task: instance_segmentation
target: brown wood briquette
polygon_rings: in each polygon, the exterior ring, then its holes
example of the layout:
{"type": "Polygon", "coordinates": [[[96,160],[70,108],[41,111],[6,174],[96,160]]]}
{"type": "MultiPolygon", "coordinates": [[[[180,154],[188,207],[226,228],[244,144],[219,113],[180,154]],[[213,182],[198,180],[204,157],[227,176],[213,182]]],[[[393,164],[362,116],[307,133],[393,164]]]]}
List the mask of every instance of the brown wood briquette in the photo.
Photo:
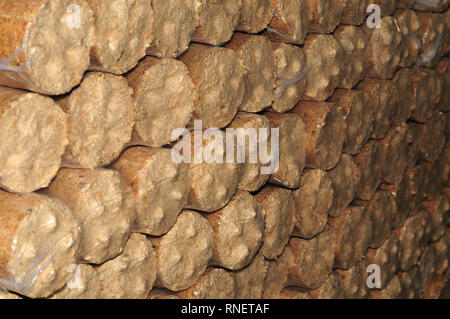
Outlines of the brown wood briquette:
{"type": "Polygon", "coordinates": [[[48,186],[60,167],[63,155],[68,142],[67,116],[49,97],[21,90],[0,87],[0,163],[0,187],[12,192],[21,193],[32,192],[48,186]]]}
{"type": "Polygon", "coordinates": [[[110,72],[116,74],[123,74],[135,67],[141,58],[146,55],[146,49],[154,39],[156,34],[155,23],[155,11],[153,10],[151,1],[143,0],[129,1],[131,0],[114,0],[110,1],[92,0],[86,0],[94,12],[95,22],[95,40],[94,45],[91,51],[91,62],[90,69],[99,71],[110,72]]]}
{"type": "Polygon", "coordinates": [[[86,1],[78,0],[62,0],[58,1],[46,0],[24,0],[20,1],[1,1],[0,8],[2,14],[0,18],[0,85],[25,89],[45,94],[54,95],[66,93],[79,83],[88,67],[90,59],[89,54],[94,42],[94,20],[93,13],[86,1]]]}
{"type": "Polygon", "coordinates": [[[340,25],[334,33],[334,37],[341,45],[344,51],[344,55],[343,74],[340,82],[338,88],[351,89],[357,85],[363,78],[367,70],[368,64],[366,51],[368,40],[365,34],[359,26],[340,25]]]}
{"type": "Polygon", "coordinates": [[[328,214],[333,203],[334,191],[331,179],[325,171],[313,169],[306,169],[303,174],[301,185],[299,189],[292,191],[292,195],[295,205],[295,226],[293,234],[306,239],[310,239],[317,235],[325,229],[328,221],[328,214]]]}
{"type": "Polygon", "coordinates": [[[381,144],[375,140],[369,140],[364,146],[360,152],[360,153],[353,157],[353,159],[360,172],[360,178],[356,192],[357,197],[364,200],[370,200],[378,187],[381,183],[384,165],[384,153],[381,144]]]}
{"type": "Polygon", "coordinates": [[[302,119],[305,124],[306,138],[306,164],[310,167],[327,170],[331,169],[336,166],[341,157],[344,142],[346,135],[346,126],[344,111],[340,106],[334,103],[324,102],[301,101],[293,110],[292,112],[298,115],[302,119]]]}
{"type": "Polygon", "coordinates": [[[9,290],[31,298],[47,298],[64,286],[71,273],[66,270],[70,265],[76,263],[80,236],[80,228],[69,207],[59,200],[33,193],[22,195],[11,194],[0,190],[0,226],[2,230],[0,238],[0,288],[9,290]]]}

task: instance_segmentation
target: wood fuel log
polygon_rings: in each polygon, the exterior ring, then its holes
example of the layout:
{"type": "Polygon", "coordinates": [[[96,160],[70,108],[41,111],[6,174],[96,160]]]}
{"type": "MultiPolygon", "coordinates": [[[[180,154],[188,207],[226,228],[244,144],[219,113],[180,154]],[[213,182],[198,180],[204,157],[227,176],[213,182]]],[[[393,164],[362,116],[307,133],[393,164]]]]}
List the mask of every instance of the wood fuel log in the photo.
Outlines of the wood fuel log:
{"type": "Polygon", "coordinates": [[[334,33],[334,37],[341,45],[344,51],[344,56],[343,73],[341,81],[338,86],[340,88],[351,89],[357,85],[363,78],[367,70],[368,62],[366,52],[368,41],[366,35],[359,26],[340,25],[334,33]]]}
{"type": "Polygon", "coordinates": [[[191,120],[197,98],[197,92],[194,83],[191,78],[187,67],[181,62],[174,59],[159,59],[152,57],[145,57],[134,70],[127,74],[127,79],[130,86],[133,90],[133,100],[136,110],[136,124],[134,130],[134,143],[143,142],[144,145],[155,147],[160,147],[173,141],[179,137],[174,135],[174,130],[186,127],[191,120]],[[170,121],[166,120],[170,117],[170,121]]]}
{"type": "Polygon", "coordinates": [[[345,5],[343,1],[312,0],[305,0],[305,9],[309,12],[311,19],[311,23],[309,31],[311,33],[332,33],[340,23],[344,10],[345,5]]]}
{"type": "Polygon", "coordinates": [[[373,109],[367,108],[369,101],[369,96],[363,91],[355,90],[337,89],[329,100],[335,103],[336,106],[341,108],[343,111],[346,124],[345,137],[343,147],[343,153],[353,155],[358,154],[369,139],[372,128],[373,118],[373,109]]]}
{"type": "Polygon", "coordinates": [[[80,228],[69,207],[59,200],[33,193],[22,195],[11,194],[0,190],[0,226],[2,230],[0,238],[0,288],[9,290],[31,298],[44,298],[48,297],[64,286],[70,274],[67,270],[70,265],[76,263],[80,236],[80,228]]]}
{"type": "Polygon", "coordinates": [[[136,219],[131,231],[147,233],[146,234],[158,236],[167,232],[175,223],[179,214],[187,202],[187,197],[190,185],[190,175],[187,171],[187,167],[185,163],[178,164],[171,160],[171,151],[167,149],[157,149],[142,147],[134,147],[126,150],[122,155],[111,167],[120,172],[121,176],[127,185],[131,188],[135,202],[136,212],[136,219]]]}
{"type": "Polygon", "coordinates": [[[306,90],[303,96],[303,100],[324,101],[331,96],[334,90],[339,84],[341,82],[344,71],[344,50],[340,43],[331,35],[321,34],[309,34],[304,49],[308,65],[311,69],[306,77],[307,81],[307,85],[306,90]]]}
{"type": "MultiPolygon", "coordinates": [[[[306,139],[305,124],[300,116],[296,114],[280,114],[271,112],[263,114],[269,119],[271,127],[279,130],[279,168],[271,176],[269,181],[273,183],[294,189],[300,186],[302,172],[306,165],[306,139]]],[[[272,156],[274,151],[273,144],[272,146],[272,156]]]]}
{"type": "Polygon", "coordinates": [[[152,288],[156,278],[157,272],[156,267],[156,255],[151,243],[145,235],[135,233],[131,235],[124,248],[122,254],[104,263],[96,268],[98,275],[99,284],[101,288],[100,295],[100,299],[142,299],[147,297],[152,288]]]}
{"type": "Polygon", "coordinates": [[[360,169],[350,155],[344,154],[336,167],[329,171],[328,170],[328,175],[331,179],[334,191],[333,203],[329,212],[329,216],[336,217],[342,215],[354,198],[360,182],[360,175],[361,177],[360,169]]]}
{"type": "Polygon", "coordinates": [[[93,13],[86,1],[78,0],[22,0],[18,1],[2,1],[0,5],[0,28],[1,32],[0,39],[0,85],[25,89],[44,94],[55,95],[67,93],[80,82],[89,65],[90,59],[90,50],[94,43],[94,20],[93,13]]]}
{"type": "Polygon", "coordinates": [[[212,214],[206,215],[214,230],[214,234],[213,255],[209,265],[219,266],[231,270],[239,270],[250,264],[260,248],[263,242],[264,228],[264,218],[260,204],[249,192],[238,191],[228,204],[228,205],[212,214]]]}
{"type": "Polygon", "coordinates": [[[212,256],[213,250],[213,229],[206,218],[196,212],[185,210],[179,215],[176,223],[166,234],[161,237],[150,238],[157,256],[157,278],[154,286],[168,289],[172,291],[179,291],[184,290],[194,285],[205,271],[212,256]]]}
{"type": "Polygon", "coordinates": [[[240,110],[248,112],[259,112],[270,106],[274,102],[275,78],[275,68],[273,52],[271,42],[266,37],[262,36],[250,35],[242,33],[237,33],[232,37],[231,41],[226,44],[226,48],[232,49],[238,57],[242,67],[247,72],[244,76],[245,88],[245,93],[242,102],[240,106],[240,110]]]}
{"type": "Polygon", "coordinates": [[[138,61],[146,55],[146,49],[154,39],[155,35],[155,12],[152,7],[151,1],[143,0],[114,0],[110,1],[92,0],[86,0],[94,12],[95,22],[95,41],[91,53],[91,64],[90,69],[118,74],[122,74],[127,72],[137,65],[138,61]]]}
{"type": "Polygon", "coordinates": [[[294,108],[293,113],[298,114],[305,124],[306,136],[306,164],[310,167],[326,170],[331,169],[336,166],[341,157],[342,150],[346,133],[346,125],[344,113],[341,107],[334,103],[322,102],[302,101],[294,108]]]}
{"type": "Polygon", "coordinates": [[[230,40],[234,31],[239,23],[240,17],[240,12],[242,5],[242,0],[187,0],[191,3],[191,7],[196,7],[198,11],[198,26],[193,35],[192,36],[192,41],[218,46],[230,40]]]}
{"type": "Polygon", "coordinates": [[[133,128],[135,124],[135,108],[132,96],[133,92],[125,78],[107,73],[97,72],[89,72],[78,87],[67,96],[56,100],[57,104],[66,112],[68,118],[69,144],[66,149],[63,159],[64,166],[79,167],[91,169],[107,165],[117,158],[126,144],[131,140],[133,128]]]}
{"type": "Polygon", "coordinates": [[[12,192],[21,193],[29,193],[48,186],[60,167],[65,148],[68,143],[67,118],[63,111],[49,98],[42,95],[19,90],[0,87],[0,141],[0,187],[12,192]]]}
{"type": "Polygon", "coordinates": [[[281,41],[296,44],[304,44],[307,33],[311,23],[311,18],[307,9],[305,0],[274,0],[271,5],[275,8],[274,15],[269,25],[268,30],[272,35],[271,37],[281,41]]]}
{"type": "Polygon", "coordinates": [[[295,226],[293,234],[306,239],[310,239],[322,232],[326,227],[328,220],[328,214],[333,203],[334,191],[331,179],[324,170],[308,169],[303,172],[301,185],[299,189],[292,191],[292,195],[295,205],[295,226]]]}
{"type": "Polygon", "coordinates": [[[270,109],[272,111],[281,113],[289,111],[299,102],[306,88],[306,76],[310,70],[307,64],[305,56],[301,47],[280,42],[272,42],[273,53],[274,57],[275,69],[276,84],[274,101],[270,109]]]}
{"type": "Polygon", "coordinates": [[[255,196],[256,200],[261,203],[262,214],[265,220],[264,241],[261,250],[264,257],[268,259],[276,259],[280,256],[288,242],[294,228],[295,202],[291,191],[283,188],[267,186],[255,196]]]}
{"type": "Polygon", "coordinates": [[[174,58],[180,55],[188,49],[192,36],[198,24],[197,14],[195,7],[189,5],[188,1],[181,0],[151,0],[153,11],[154,20],[152,33],[153,37],[151,44],[147,49],[147,54],[156,56],[162,58],[166,58],[170,57],[174,58]]]}
{"type": "Polygon", "coordinates": [[[78,261],[84,263],[100,264],[120,254],[130,235],[130,231],[136,216],[133,197],[131,190],[124,182],[117,171],[106,169],[97,169],[95,170],[62,168],[46,192],[46,193],[63,201],[70,207],[80,226],[82,231],[80,239],[79,257],[78,261]]]}
{"type": "Polygon", "coordinates": [[[194,106],[193,120],[202,120],[204,127],[216,127],[221,128],[227,126],[232,120],[236,114],[242,102],[245,92],[244,71],[241,66],[239,58],[235,52],[231,49],[211,47],[204,45],[196,44],[192,44],[186,53],[180,57],[181,61],[186,64],[198,93],[198,97],[194,106]]]}
{"type": "Polygon", "coordinates": [[[364,146],[360,152],[360,153],[353,157],[353,159],[360,172],[360,178],[356,192],[357,197],[363,200],[370,200],[381,182],[384,165],[384,153],[381,144],[375,140],[369,140],[364,146]]]}
{"type": "Polygon", "coordinates": [[[368,39],[367,51],[369,64],[366,76],[381,79],[391,79],[395,72],[399,68],[400,64],[402,48],[404,44],[402,40],[402,34],[397,27],[396,20],[390,16],[384,16],[380,22],[380,28],[371,28],[366,25],[363,25],[363,29],[368,39]]]}
{"type": "Polygon", "coordinates": [[[334,267],[341,269],[349,269],[357,262],[363,258],[370,243],[372,237],[373,227],[373,223],[371,219],[371,214],[367,212],[366,207],[362,206],[349,206],[342,215],[336,218],[330,218],[329,223],[330,229],[335,235],[334,239],[335,243],[335,250],[334,267]]]}

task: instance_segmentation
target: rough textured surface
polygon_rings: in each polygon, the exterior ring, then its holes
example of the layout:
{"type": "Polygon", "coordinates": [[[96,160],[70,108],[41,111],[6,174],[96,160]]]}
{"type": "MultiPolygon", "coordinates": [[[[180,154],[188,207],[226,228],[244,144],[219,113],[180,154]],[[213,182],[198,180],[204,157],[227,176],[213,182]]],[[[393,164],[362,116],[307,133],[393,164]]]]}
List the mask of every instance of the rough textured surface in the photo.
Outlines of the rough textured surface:
{"type": "Polygon", "coordinates": [[[316,34],[310,34],[304,47],[304,51],[307,58],[307,63],[311,69],[306,78],[307,82],[306,90],[302,99],[318,101],[324,101],[330,96],[341,81],[344,70],[344,49],[340,44],[332,35],[316,34]]]}
{"type": "Polygon", "coordinates": [[[105,299],[142,299],[147,297],[152,288],[156,278],[156,256],[151,244],[144,234],[132,234],[127,242],[121,255],[107,262],[96,268],[101,289],[100,294],[100,298],[105,299]]]}
{"type": "Polygon", "coordinates": [[[444,59],[437,65],[435,69],[436,71],[439,75],[441,83],[441,98],[438,106],[441,111],[446,112],[450,112],[450,90],[446,89],[450,86],[450,57],[444,59]]]}
{"type": "Polygon", "coordinates": [[[274,75],[275,69],[274,59],[270,41],[266,37],[260,36],[253,36],[241,33],[236,33],[231,40],[225,46],[236,52],[242,67],[246,72],[244,77],[245,87],[245,93],[239,109],[249,112],[258,112],[270,106],[274,99],[275,79],[274,75]]]}
{"type": "Polygon", "coordinates": [[[366,53],[367,43],[368,41],[365,34],[362,29],[356,26],[340,25],[334,33],[335,38],[343,48],[344,52],[344,58],[342,79],[338,87],[348,89],[353,88],[356,84],[362,80],[367,70],[368,64],[366,53]]]}
{"type": "Polygon", "coordinates": [[[80,228],[70,210],[65,204],[58,200],[36,194],[16,195],[0,191],[0,223],[2,231],[0,238],[0,287],[33,298],[46,298],[64,286],[70,275],[67,269],[71,264],[75,264],[79,246],[80,228]]]}
{"type": "Polygon", "coordinates": [[[395,21],[397,21],[398,26],[403,37],[402,54],[400,62],[400,66],[406,68],[412,66],[417,61],[419,53],[421,49],[421,42],[419,38],[420,31],[421,25],[419,20],[416,14],[411,10],[397,10],[394,15],[395,21]]]}
{"type": "Polygon", "coordinates": [[[295,203],[295,224],[294,235],[308,239],[312,238],[324,230],[327,224],[328,218],[328,213],[332,205],[334,196],[334,190],[331,180],[325,171],[313,169],[307,169],[303,174],[302,180],[300,188],[292,192],[292,196],[295,203]]]}
{"type": "Polygon", "coordinates": [[[194,6],[198,6],[198,18],[199,24],[192,37],[193,41],[204,43],[217,46],[227,42],[232,36],[239,22],[240,16],[240,10],[242,6],[242,0],[190,0],[194,2],[194,6]]]}
{"type": "Polygon", "coordinates": [[[394,231],[394,233],[399,240],[400,252],[400,262],[399,266],[401,270],[406,271],[410,270],[418,261],[421,253],[425,247],[429,238],[429,229],[427,225],[427,217],[426,212],[423,211],[407,219],[402,226],[394,231]]]}
{"type": "Polygon", "coordinates": [[[384,16],[388,16],[393,14],[396,8],[398,0],[375,0],[372,2],[380,6],[381,10],[381,15],[384,16]]]}
{"type": "Polygon", "coordinates": [[[442,239],[426,247],[421,256],[418,262],[418,274],[421,282],[421,286],[425,291],[431,286],[433,281],[437,279],[436,277],[446,276],[446,274],[448,278],[448,265],[449,261],[448,256],[448,244],[443,236],[442,239]]]}
{"type": "Polygon", "coordinates": [[[426,161],[433,162],[437,159],[442,152],[445,146],[446,139],[445,132],[446,124],[447,126],[445,115],[437,110],[433,112],[432,117],[424,124],[420,126],[419,145],[420,153],[419,158],[426,161]]]}
{"type": "Polygon", "coordinates": [[[329,100],[335,103],[336,106],[341,108],[344,114],[346,125],[345,137],[343,147],[343,153],[354,155],[359,153],[368,140],[372,129],[373,118],[374,114],[372,113],[373,109],[367,109],[369,102],[369,96],[364,91],[337,89],[329,100]]]}
{"type": "Polygon", "coordinates": [[[341,24],[359,25],[363,24],[364,20],[367,15],[367,8],[370,3],[370,0],[343,0],[344,8],[341,20],[341,24]]]}
{"type": "Polygon", "coordinates": [[[428,175],[426,166],[422,164],[418,164],[412,169],[407,173],[407,177],[410,188],[410,193],[411,191],[413,197],[410,203],[410,212],[415,213],[421,208],[421,204],[425,197],[426,192],[426,188],[428,187],[428,180],[428,175]],[[425,188],[423,185],[427,185],[425,188]]]}
{"type": "Polygon", "coordinates": [[[283,188],[269,186],[267,186],[254,197],[261,203],[262,214],[265,220],[264,241],[261,250],[265,258],[270,259],[275,259],[280,256],[288,242],[293,231],[294,225],[295,204],[291,191],[283,188]]]}
{"type": "Polygon", "coordinates": [[[425,0],[416,0],[413,8],[416,10],[425,11],[432,11],[439,12],[443,11],[447,8],[449,4],[449,0],[437,0],[433,1],[425,0]]]}
{"type": "Polygon", "coordinates": [[[272,128],[276,128],[279,129],[279,169],[271,175],[270,181],[275,184],[282,185],[289,188],[299,188],[301,180],[301,175],[306,164],[306,138],[305,125],[300,116],[296,115],[288,114],[266,113],[265,115],[268,119],[272,128]]]}
{"type": "MultiPolygon", "coordinates": [[[[412,186],[408,177],[408,175],[404,175],[398,183],[389,185],[390,184],[384,184],[380,185],[380,189],[389,193],[390,195],[382,194],[384,193],[380,191],[376,193],[379,195],[375,195],[373,200],[379,200],[384,201],[387,207],[391,209],[388,213],[394,215],[388,215],[384,217],[387,218],[387,223],[394,228],[400,227],[408,216],[414,196],[412,186]],[[390,197],[394,198],[395,203],[395,207],[392,205],[390,197]],[[396,211],[391,211],[394,207],[396,211]]],[[[385,238],[385,235],[381,235],[381,237],[385,238]]]]}
{"type": "Polygon", "coordinates": [[[223,269],[217,268],[209,268],[203,275],[200,279],[195,285],[188,289],[179,293],[180,296],[185,299],[230,299],[235,298],[235,285],[234,280],[232,274],[227,271],[223,269]]]}
{"type": "Polygon", "coordinates": [[[305,240],[297,238],[291,238],[289,245],[290,249],[292,249],[292,260],[279,260],[288,264],[289,274],[287,283],[310,289],[314,289],[320,287],[326,280],[328,276],[332,271],[334,260],[334,253],[336,245],[334,238],[335,235],[329,230],[327,230],[311,240],[305,240]]]}
{"type": "Polygon", "coordinates": [[[363,258],[369,245],[369,243],[372,237],[372,227],[371,216],[367,212],[365,207],[361,206],[349,206],[342,215],[336,218],[330,218],[329,222],[331,231],[334,232],[335,236],[333,241],[335,241],[335,252],[334,267],[342,269],[349,269],[358,261],[363,258]]]}
{"type": "Polygon", "coordinates": [[[370,298],[373,299],[396,299],[401,297],[402,289],[401,283],[398,275],[397,275],[393,277],[389,283],[384,286],[381,290],[372,290],[370,294],[370,298]]]}
{"type": "Polygon", "coordinates": [[[191,38],[198,24],[195,7],[189,6],[188,1],[180,0],[152,0],[151,2],[154,14],[154,27],[152,31],[154,38],[150,46],[147,50],[147,53],[158,57],[177,57],[188,49],[191,38]]]}
{"type": "Polygon", "coordinates": [[[334,275],[337,280],[339,289],[341,290],[342,297],[348,299],[364,299],[368,297],[369,291],[366,284],[368,274],[366,270],[368,265],[367,261],[363,259],[355,264],[354,266],[347,270],[338,269],[334,270],[334,275]]]}
{"type": "Polygon", "coordinates": [[[305,6],[309,13],[311,18],[311,23],[310,27],[309,32],[313,33],[332,33],[339,24],[344,10],[345,5],[343,1],[314,0],[305,0],[305,6]]]}
{"type": "Polygon", "coordinates": [[[117,74],[122,74],[133,68],[141,58],[145,56],[147,48],[154,39],[155,30],[154,25],[155,20],[151,2],[144,0],[115,0],[111,1],[91,0],[87,0],[95,14],[95,30],[96,36],[91,55],[91,69],[111,72],[117,74]]]}
{"type": "Polygon", "coordinates": [[[416,12],[421,25],[420,36],[422,47],[422,51],[416,63],[419,66],[434,67],[443,55],[446,49],[445,40],[445,36],[446,22],[441,14],[425,13],[416,12]]]}
{"type": "Polygon", "coordinates": [[[0,154],[0,186],[12,192],[25,193],[34,191],[47,186],[58,171],[65,148],[68,143],[67,132],[67,118],[63,111],[49,98],[36,94],[14,89],[0,88],[0,100],[2,104],[0,108],[0,154]]]}
{"type": "Polygon", "coordinates": [[[82,230],[79,253],[79,261],[89,263],[100,264],[120,254],[130,234],[130,230],[134,222],[136,212],[130,188],[123,182],[118,171],[103,169],[92,170],[82,169],[61,169],[46,193],[62,200],[71,208],[82,230]]]}
{"type": "Polygon", "coordinates": [[[427,212],[429,217],[429,222],[431,229],[431,236],[430,240],[434,242],[439,240],[446,232],[446,224],[448,217],[448,212],[450,208],[450,202],[448,198],[444,195],[440,195],[437,200],[433,201],[426,201],[422,204],[424,208],[427,212]]]}
{"type": "Polygon", "coordinates": [[[82,264],[74,266],[73,272],[65,287],[50,297],[53,299],[96,299],[100,298],[100,289],[97,272],[93,266],[86,264],[82,264]]]}
{"type": "MultiPolygon", "coordinates": [[[[258,155],[256,161],[251,157],[256,155],[258,151],[254,147],[254,145],[250,146],[251,137],[246,138],[246,130],[250,129],[255,129],[256,137],[259,143],[266,143],[268,151],[270,148],[271,141],[270,130],[270,124],[268,120],[265,116],[261,115],[243,112],[239,112],[228,128],[233,128],[237,136],[235,140],[236,145],[245,146],[245,161],[242,165],[238,186],[238,189],[251,192],[258,190],[265,185],[270,176],[271,175],[263,173],[263,169],[266,165],[261,161],[261,157],[258,155]],[[259,129],[266,129],[267,134],[265,133],[261,134],[259,129]],[[245,144],[239,141],[239,138],[245,138],[245,144]],[[245,129],[243,131],[238,129],[245,129]]],[[[260,148],[262,144],[259,145],[260,148]]]]}
{"type": "Polygon", "coordinates": [[[398,67],[400,66],[402,42],[402,34],[398,31],[396,22],[392,16],[386,16],[380,20],[380,28],[375,28],[371,29],[367,25],[363,25],[363,29],[368,37],[368,45],[367,50],[369,66],[367,72],[367,76],[382,79],[391,79],[398,67]]]}
{"type": "Polygon", "coordinates": [[[394,115],[393,123],[396,125],[401,125],[406,122],[409,117],[410,117],[414,101],[415,90],[414,87],[414,70],[409,68],[402,68],[396,72],[393,79],[393,84],[397,87],[399,95],[399,102],[395,110],[394,115]]]}
{"type": "Polygon", "coordinates": [[[326,170],[333,169],[340,159],[344,141],[346,124],[343,110],[337,105],[333,103],[302,101],[297,105],[293,111],[296,114],[298,114],[305,124],[306,136],[306,162],[309,167],[319,168],[326,170]]]}
{"type": "Polygon", "coordinates": [[[161,237],[152,239],[152,243],[155,247],[157,258],[157,277],[156,286],[163,287],[173,291],[179,291],[184,290],[194,285],[205,271],[213,251],[213,239],[214,235],[212,226],[208,223],[207,219],[198,213],[191,211],[183,211],[178,217],[177,221],[167,234],[161,237]]]}
{"type": "Polygon", "coordinates": [[[126,150],[119,159],[114,163],[112,167],[118,170],[126,184],[131,188],[135,200],[136,214],[136,220],[132,230],[156,236],[164,234],[174,225],[181,210],[186,205],[190,182],[190,175],[185,164],[177,164],[171,160],[171,150],[163,149],[156,149],[141,147],[134,147],[126,150]]]}
{"type": "Polygon", "coordinates": [[[329,216],[337,217],[343,214],[347,207],[353,199],[360,182],[360,170],[351,156],[344,154],[336,167],[329,171],[328,174],[332,182],[334,192],[333,203],[329,212],[329,216]]]}
{"type": "Polygon", "coordinates": [[[301,288],[296,287],[292,286],[294,287],[287,287],[282,290],[277,297],[277,299],[291,299],[295,300],[300,299],[311,299],[310,295],[303,289],[301,288]]]}
{"type": "Polygon", "coordinates": [[[0,77],[0,85],[26,89],[45,94],[61,94],[66,93],[79,83],[89,65],[89,55],[94,39],[93,13],[86,2],[81,0],[38,0],[36,1],[1,1],[0,8],[1,15],[0,20],[0,48],[0,58],[1,62],[0,77]],[[74,17],[75,12],[79,13],[79,17],[74,17]]]}
{"type": "Polygon", "coordinates": [[[396,217],[397,209],[394,195],[387,191],[380,190],[376,192],[370,201],[366,202],[357,201],[357,204],[365,206],[367,210],[366,214],[371,221],[371,235],[368,243],[369,247],[375,249],[381,246],[389,237],[392,231],[396,217]]]}
{"type": "Polygon", "coordinates": [[[413,168],[416,164],[419,159],[420,149],[420,130],[421,126],[417,123],[413,122],[410,122],[406,125],[408,125],[407,135],[408,147],[408,157],[407,161],[408,163],[407,167],[407,171],[413,168]]]}
{"type": "Polygon", "coordinates": [[[181,57],[181,61],[185,63],[188,67],[194,83],[198,92],[198,98],[195,104],[193,113],[194,119],[202,120],[204,127],[225,127],[230,123],[236,114],[242,102],[245,92],[244,71],[241,66],[237,55],[232,49],[210,47],[205,45],[193,44],[185,54],[181,57]]]}
{"type": "Polygon", "coordinates": [[[281,113],[289,111],[298,103],[304,92],[306,87],[306,76],[310,70],[307,64],[305,56],[302,49],[297,46],[279,42],[272,42],[275,67],[276,86],[274,100],[270,110],[281,113]]]}
{"type": "Polygon", "coordinates": [[[236,29],[240,31],[244,31],[252,33],[257,33],[263,30],[267,27],[275,13],[277,9],[272,4],[274,0],[242,0],[242,6],[240,14],[240,21],[236,29]]]}
{"type": "Polygon", "coordinates": [[[63,160],[65,165],[87,168],[91,169],[109,164],[118,157],[126,143],[130,142],[135,119],[135,109],[132,97],[133,91],[124,78],[107,73],[95,72],[90,72],[85,77],[79,87],[73,90],[70,95],[56,100],[57,104],[66,112],[68,120],[69,142],[63,160]]]}
{"type": "Polygon", "coordinates": [[[360,178],[358,186],[356,189],[356,196],[361,199],[366,200],[370,200],[381,182],[384,164],[384,153],[381,144],[374,140],[369,140],[362,149],[353,159],[360,172],[360,178]]]}
{"type": "Polygon", "coordinates": [[[269,262],[265,259],[262,253],[258,253],[250,265],[243,269],[234,273],[235,287],[236,294],[235,297],[239,299],[261,299],[263,295],[266,276],[267,276],[269,262]]]}
{"type": "MultiPolygon", "coordinates": [[[[402,9],[411,9],[414,5],[416,1],[417,0],[398,0],[397,3],[397,8],[402,9]]],[[[441,0],[437,0],[439,1],[441,0]]]]}
{"type": "Polygon", "coordinates": [[[263,242],[264,226],[264,218],[260,205],[248,192],[238,191],[227,206],[220,210],[207,216],[207,217],[214,229],[215,235],[215,241],[213,247],[213,256],[210,264],[217,265],[232,270],[237,270],[241,269],[250,263],[260,248],[263,242]]]}
{"type": "Polygon", "coordinates": [[[399,181],[402,177],[406,170],[408,165],[408,147],[407,134],[408,126],[405,123],[401,126],[393,126],[384,139],[380,141],[383,150],[384,166],[382,180],[387,183],[392,184],[399,181]]]}
{"type": "Polygon", "coordinates": [[[366,78],[356,86],[358,89],[366,92],[371,98],[368,102],[373,109],[373,123],[371,137],[375,139],[381,139],[386,135],[390,128],[399,105],[399,93],[398,88],[394,85],[392,81],[386,80],[381,80],[366,78]]]}
{"type": "Polygon", "coordinates": [[[308,291],[309,294],[312,298],[317,299],[341,299],[345,296],[341,288],[336,275],[333,271],[327,278],[325,282],[319,287],[315,289],[308,291]]]}
{"type": "Polygon", "coordinates": [[[0,291],[0,300],[12,300],[23,299],[21,298],[20,297],[16,295],[11,293],[5,292],[0,291]]]}
{"type": "Polygon", "coordinates": [[[288,245],[285,249],[282,255],[276,260],[272,261],[268,261],[268,268],[266,277],[264,285],[263,299],[276,299],[279,295],[285,286],[287,282],[289,274],[289,268],[292,263],[294,258],[293,251],[288,245]]]}
{"type": "Polygon", "coordinates": [[[305,0],[275,0],[271,2],[275,9],[275,13],[269,25],[268,29],[274,37],[282,41],[297,44],[304,44],[306,35],[309,30],[311,19],[307,10],[305,0]]]}
{"type": "Polygon", "coordinates": [[[432,117],[433,110],[438,102],[439,102],[442,89],[440,83],[437,73],[433,70],[425,68],[414,69],[414,74],[413,76],[414,82],[413,86],[414,90],[414,95],[411,115],[411,119],[418,122],[423,123],[432,117]]]}
{"type": "MultiPolygon", "coordinates": [[[[199,143],[198,145],[203,145],[203,150],[199,149],[196,153],[196,139],[195,134],[188,146],[192,146],[191,160],[188,166],[188,175],[190,179],[188,187],[187,203],[184,207],[205,212],[213,212],[224,207],[235,193],[237,188],[242,167],[240,163],[226,163],[227,149],[221,153],[221,147],[223,150],[226,138],[224,132],[217,130],[211,131],[214,137],[199,143]],[[215,146],[214,154],[207,154],[207,150],[215,146]],[[217,163],[214,159],[218,159],[217,163]],[[215,141],[216,136],[218,140],[215,141]]],[[[185,200],[184,194],[179,200],[185,200]]]]}
{"type": "Polygon", "coordinates": [[[136,110],[136,114],[135,139],[153,147],[160,147],[173,141],[179,137],[173,135],[174,130],[185,127],[191,120],[194,109],[194,105],[198,98],[195,86],[190,76],[188,68],[182,63],[174,59],[158,59],[151,57],[146,57],[132,72],[128,73],[127,78],[128,82],[133,89],[133,99],[136,110]],[[166,120],[170,116],[170,121],[166,120]]]}

